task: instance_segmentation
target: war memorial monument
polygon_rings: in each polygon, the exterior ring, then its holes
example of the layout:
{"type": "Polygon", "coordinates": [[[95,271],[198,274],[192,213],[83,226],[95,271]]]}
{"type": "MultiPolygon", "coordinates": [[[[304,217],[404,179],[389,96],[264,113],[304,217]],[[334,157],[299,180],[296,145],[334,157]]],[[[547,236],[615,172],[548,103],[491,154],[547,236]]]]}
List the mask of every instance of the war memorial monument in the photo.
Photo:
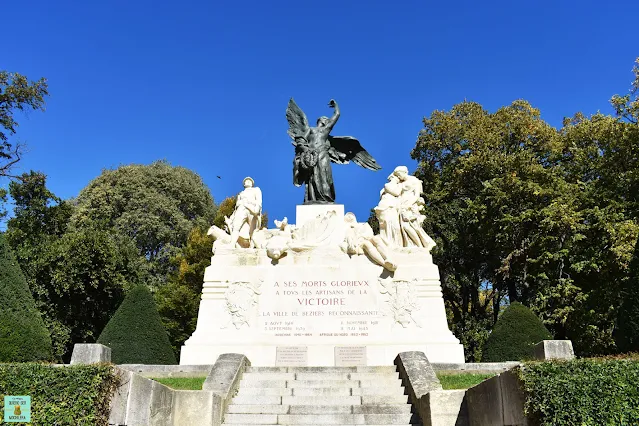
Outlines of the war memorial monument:
{"type": "Polygon", "coordinates": [[[196,330],[181,349],[181,365],[213,364],[221,353],[238,353],[246,355],[254,366],[316,366],[391,365],[399,352],[422,350],[433,363],[464,363],[463,347],[448,328],[438,269],[429,253],[435,243],[423,230],[422,182],[401,166],[394,168],[380,192],[380,200],[374,210],[379,222],[379,234],[375,235],[367,222],[360,222],[340,204],[336,204],[331,164],[354,163],[370,170],[381,170],[380,166],[355,138],[329,135],[341,115],[337,103],[331,99],[329,104],[334,110],[332,117],[319,117],[316,127],[310,127],[304,113],[291,98],[286,112],[289,128],[288,132],[294,146],[293,181],[296,186],[305,186],[304,203],[296,206],[295,224],[276,220],[274,230],[261,223],[262,193],[250,176],[243,180],[244,190],[238,195],[236,207],[223,229],[214,226],[208,231],[215,239],[211,265],[206,269],[196,330]]]}

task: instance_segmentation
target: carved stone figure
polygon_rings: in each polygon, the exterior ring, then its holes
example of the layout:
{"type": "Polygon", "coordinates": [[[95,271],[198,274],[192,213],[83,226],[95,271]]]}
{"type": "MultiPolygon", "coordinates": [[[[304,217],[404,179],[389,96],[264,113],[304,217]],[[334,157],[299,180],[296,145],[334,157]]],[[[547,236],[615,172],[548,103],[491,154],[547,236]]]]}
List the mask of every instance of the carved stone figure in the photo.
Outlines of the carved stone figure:
{"type": "Polygon", "coordinates": [[[401,280],[395,280],[391,278],[379,278],[378,281],[380,285],[380,294],[387,294],[387,310],[393,317],[396,324],[400,324],[404,329],[411,325],[421,328],[422,324],[414,317],[413,312],[419,310],[418,296],[415,288],[416,278],[411,281],[401,280]]]}
{"type": "Polygon", "coordinates": [[[402,191],[402,187],[398,177],[393,173],[388,177],[388,181],[380,192],[380,201],[374,209],[379,222],[380,230],[380,235],[389,246],[399,247],[403,247],[403,240],[401,228],[399,212],[400,204],[400,196],[402,191]]]}
{"type": "Polygon", "coordinates": [[[390,271],[396,271],[397,265],[391,258],[392,251],[383,238],[379,235],[374,235],[372,229],[368,223],[358,223],[354,214],[349,212],[344,217],[346,225],[346,231],[345,240],[341,247],[344,252],[350,255],[358,255],[365,254],[375,263],[385,268],[390,271]]]}
{"type": "Polygon", "coordinates": [[[225,292],[226,308],[228,316],[228,322],[220,327],[226,329],[231,323],[237,330],[244,326],[250,327],[250,322],[251,318],[254,314],[260,292],[261,281],[255,284],[242,281],[238,281],[232,283],[225,292]]]}
{"type": "Polygon", "coordinates": [[[320,117],[317,121],[317,127],[310,127],[305,114],[291,98],[286,111],[286,115],[289,126],[288,133],[295,148],[295,155],[293,165],[293,181],[296,186],[305,186],[305,192],[304,203],[335,203],[335,192],[332,174],[331,162],[339,164],[347,164],[351,161],[367,169],[378,170],[382,168],[369,153],[362,147],[357,139],[349,136],[333,137],[330,133],[340,116],[340,111],[337,103],[332,99],[328,105],[335,110],[332,118],[320,117]]]}
{"type": "Polygon", "coordinates": [[[258,187],[254,187],[254,180],[250,177],[246,177],[243,181],[244,190],[239,193],[237,199],[234,211],[230,216],[225,217],[226,231],[214,226],[209,229],[208,234],[213,236],[215,240],[214,247],[221,245],[233,247],[254,248],[255,244],[253,240],[253,233],[261,228],[262,196],[262,192],[258,187]]]}
{"type": "Polygon", "coordinates": [[[423,188],[420,180],[414,176],[409,175],[407,166],[398,166],[388,178],[388,180],[380,194],[380,202],[374,209],[380,225],[380,234],[388,245],[398,247],[423,247],[429,249],[435,246],[434,242],[426,233],[422,227],[425,217],[421,212],[424,202],[421,196],[423,188]]]}

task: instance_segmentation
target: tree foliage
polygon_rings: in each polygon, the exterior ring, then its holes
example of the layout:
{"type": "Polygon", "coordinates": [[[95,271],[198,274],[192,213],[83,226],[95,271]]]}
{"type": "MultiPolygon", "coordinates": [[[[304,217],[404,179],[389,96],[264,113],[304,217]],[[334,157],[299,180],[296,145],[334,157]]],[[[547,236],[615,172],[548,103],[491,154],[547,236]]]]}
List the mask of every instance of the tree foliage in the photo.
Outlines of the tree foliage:
{"type": "Polygon", "coordinates": [[[186,246],[170,261],[174,266],[174,270],[170,275],[167,284],[158,290],[155,296],[158,306],[158,310],[164,326],[168,333],[170,341],[176,355],[178,355],[181,347],[186,339],[195,331],[204,276],[205,269],[210,265],[212,253],[213,238],[207,235],[205,229],[197,227],[190,232],[186,246]]]}
{"type": "Polygon", "coordinates": [[[492,113],[474,102],[463,102],[446,111],[435,111],[427,118],[411,156],[419,162],[416,175],[424,181],[425,229],[439,244],[433,250],[434,259],[440,268],[444,296],[452,329],[466,347],[468,361],[481,358],[481,347],[504,302],[521,301],[539,315],[555,337],[572,339],[577,352],[583,355],[614,352],[616,347],[612,336],[629,273],[630,262],[639,231],[639,157],[639,127],[636,120],[637,67],[631,95],[611,99],[618,117],[597,114],[587,117],[579,113],[565,121],[559,131],[541,119],[540,112],[524,101],[517,101],[492,113]]]}
{"type": "Polygon", "coordinates": [[[42,173],[30,172],[10,184],[10,193],[15,202],[14,216],[8,222],[7,237],[24,272],[37,305],[51,334],[54,346],[55,359],[68,359],[73,343],[93,342],[121,301],[129,284],[143,281],[145,274],[145,264],[130,239],[113,231],[90,226],[70,230],[68,223],[74,211],[73,205],[58,198],[46,188],[46,178],[42,173]]]}
{"type": "Polygon", "coordinates": [[[615,331],[615,341],[620,351],[625,352],[639,352],[639,242],[635,248],[634,257],[631,266],[631,274],[626,284],[622,295],[623,299],[619,312],[617,329],[615,331]]]}
{"type": "Polygon", "coordinates": [[[165,330],[162,325],[153,297],[146,286],[136,286],[127,295],[121,305],[106,326],[98,338],[98,342],[112,349],[112,361],[116,364],[177,364],[165,330]]]}
{"type": "Polygon", "coordinates": [[[0,362],[49,361],[52,357],[51,339],[48,332],[36,307],[25,279],[3,233],[0,233],[0,362]]]}
{"type": "Polygon", "coordinates": [[[185,244],[190,230],[195,226],[205,226],[212,222],[216,210],[209,190],[203,183],[200,177],[191,171],[181,167],[173,167],[163,160],[147,165],[134,165],[122,166],[114,170],[105,170],[82,190],[77,199],[78,206],[71,220],[73,227],[98,226],[104,229],[114,229],[118,232],[131,238],[135,243],[141,255],[148,259],[154,279],[150,284],[154,288],[163,283],[170,268],[169,259],[181,247],[185,244]]]}
{"type": "Polygon", "coordinates": [[[16,111],[23,111],[31,109],[36,110],[44,110],[44,99],[48,94],[48,86],[44,77],[37,81],[29,81],[26,77],[17,73],[12,73],[5,71],[0,71],[0,176],[10,176],[10,169],[21,159],[22,149],[21,143],[10,143],[9,136],[15,135],[18,124],[14,116],[16,111]]]}

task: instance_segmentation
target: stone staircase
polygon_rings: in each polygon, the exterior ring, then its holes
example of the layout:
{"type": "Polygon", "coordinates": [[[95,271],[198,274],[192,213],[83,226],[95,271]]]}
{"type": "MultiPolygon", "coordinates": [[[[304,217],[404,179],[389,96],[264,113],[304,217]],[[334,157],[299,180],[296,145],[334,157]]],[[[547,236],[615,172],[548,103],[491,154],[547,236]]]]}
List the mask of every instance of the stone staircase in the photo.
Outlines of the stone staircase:
{"type": "Polygon", "coordinates": [[[384,367],[248,367],[242,377],[237,395],[231,401],[224,416],[223,424],[228,425],[395,425],[421,424],[417,415],[413,413],[395,366],[384,367]]]}

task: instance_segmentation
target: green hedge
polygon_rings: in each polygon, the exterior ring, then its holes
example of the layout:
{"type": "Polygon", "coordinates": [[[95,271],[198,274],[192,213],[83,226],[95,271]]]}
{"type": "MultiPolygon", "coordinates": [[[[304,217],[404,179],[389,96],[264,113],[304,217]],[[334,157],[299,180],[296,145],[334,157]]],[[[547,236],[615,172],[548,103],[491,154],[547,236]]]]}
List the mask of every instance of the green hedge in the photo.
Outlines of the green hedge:
{"type": "Polygon", "coordinates": [[[580,359],[578,360],[527,363],[518,371],[526,397],[525,406],[526,415],[533,419],[533,424],[550,425],[639,425],[639,360],[599,359],[580,359]]]}
{"type": "Polygon", "coordinates": [[[534,345],[543,340],[549,340],[553,337],[540,320],[530,309],[518,302],[513,302],[500,316],[484,345],[481,362],[496,362],[529,360],[534,358],[534,345]]]}
{"type": "Polygon", "coordinates": [[[109,407],[110,400],[119,380],[112,366],[103,364],[63,367],[58,367],[45,364],[26,363],[22,364],[0,364],[0,413],[4,412],[4,395],[31,395],[31,425],[108,425],[109,407]]]}

